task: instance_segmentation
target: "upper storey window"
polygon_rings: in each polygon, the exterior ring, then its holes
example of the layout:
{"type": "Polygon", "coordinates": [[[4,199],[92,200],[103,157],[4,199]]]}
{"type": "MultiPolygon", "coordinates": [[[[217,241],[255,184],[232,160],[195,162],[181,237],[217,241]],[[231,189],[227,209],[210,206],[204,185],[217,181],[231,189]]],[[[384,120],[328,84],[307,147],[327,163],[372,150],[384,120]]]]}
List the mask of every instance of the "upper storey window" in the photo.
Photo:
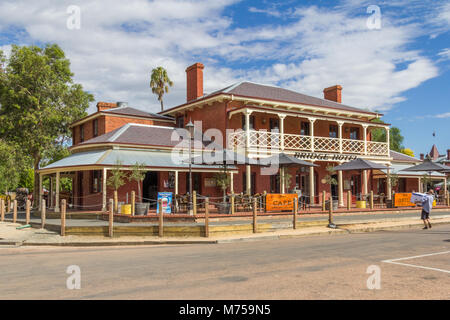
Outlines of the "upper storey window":
{"type": "MultiPolygon", "coordinates": [[[[251,130],[255,129],[254,128],[255,117],[250,115],[249,118],[250,125],[249,128],[251,130]]],[[[245,115],[242,115],[242,129],[245,130],[246,130],[245,125],[245,115]]]]}
{"type": "Polygon", "coordinates": [[[84,126],[83,124],[79,126],[80,130],[80,142],[84,142],[85,138],[84,133],[84,126]]]}
{"type": "Polygon", "coordinates": [[[337,138],[338,134],[338,127],[335,125],[330,125],[329,128],[329,137],[332,138],[337,138]]]}
{"type": "Polygon", "coordinates": [[[359,128],[355,127],[351,127],[353,128],[350,128],[350,139],[355,140],[359,140],[359,128]]]}
{"type": "Polygon", "coordinates": [[[303,135],[309,135],[310,133],[310,123],[308,122],[301,122],[301,129],[300,134],[303,135]]]}
{"type": "Polygon", "coordinates": [[[94,119],[93,122],[93,136],[96,137],[98,136],[98,119],[94,119]]]}
{"type": "Polygon", "coordinates": [[[184,128],[184,116],[178,116],[176,119],[176,126],[179,128],[184,128]]]}

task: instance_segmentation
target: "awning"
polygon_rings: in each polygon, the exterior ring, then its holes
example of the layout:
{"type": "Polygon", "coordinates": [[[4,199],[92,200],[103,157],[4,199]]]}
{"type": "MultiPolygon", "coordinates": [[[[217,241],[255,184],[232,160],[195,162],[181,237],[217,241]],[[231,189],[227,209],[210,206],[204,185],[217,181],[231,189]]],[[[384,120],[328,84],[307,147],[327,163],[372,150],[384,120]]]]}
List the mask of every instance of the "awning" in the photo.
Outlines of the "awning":
{"type": "MultiPolygon", "coordinates": [[[[429,172],[423,171],[405,171],[403,170],[411,166],[407,164],[406,165],[398,164],[393,164],[390,168],[391,175],[392,174],[396,174],[400,177],[421,177],[425,175],[430,176],[429,172]]],[[[447,175],[437,172],[432,172],[431,175],[432,178],[437,178],[442,179],[447,175]]],[[[380,169],[382,170],[377,170],[377,172],[382,174],[383,176],[388,174],[386,169],[380,169]]]]}
{"type": "MultiPolygon", "coordinates": [[[[151,168],[161,170],[165,169],[170,170],[187,171],[189,167],[188,161],[185,161],[188,155],[181,153],[166,151],[147,150],[115,149],[107,149],[105,150],[86,151],[72,154],[65,158],[55,162],[43,168],[39,169],[39,173],[64,172],[68,171],[91,170],[107,167],[113,167],[117,165],[117,161],[120,161],[124,167],[128,167],[133,166],[136,162],[144,164],[146,168],[151,168]]],[[[217,172],[223,170],[223,167],[219,165],[210,165],[192,164],[193,171],[208,171],[217,172]]],[[[236,167],[231,165],[227,169],[236,170],[236,167]]]]}

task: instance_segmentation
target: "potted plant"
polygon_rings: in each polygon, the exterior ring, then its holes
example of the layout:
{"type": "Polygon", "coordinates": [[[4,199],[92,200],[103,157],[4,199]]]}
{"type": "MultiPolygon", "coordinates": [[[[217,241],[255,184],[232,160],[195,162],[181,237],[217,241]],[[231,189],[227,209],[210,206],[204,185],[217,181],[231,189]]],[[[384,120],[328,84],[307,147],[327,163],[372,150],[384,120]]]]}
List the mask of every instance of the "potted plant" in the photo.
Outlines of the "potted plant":
{"type": "Polygon", "coordinates": [[[119,188],[125,184],[125,176],[126,176],[125,172],[121,169],[122,164],[119,160],[117,161],[116,162],[115,167],[111,170],[111,174],[109,178],[107,180],[107,186],[111,187],[114,191],[114,212],[118,214],[118,196],[117,192],[119,188]]]}
{"type": "Polygon", "coordinates": [[[217,187],[221,189],[223,194],[223,199],[222,203],[218,204],[216,204],[216,208],[218,209],[219,213],[230,213],[231,205],[231,204],[226,201],[226,191],[229,186],[230,186],[231,180],[229,175],[225,172],[219,172],[214,175],[214,179],[217,187]]]}
{"type": "MultiPolygon", "coordinates": [[[[397,186],[399,178],[397,174],[390,174],[390,178],[391,190],[393,189],[393,188],[397,186]]],[[[391,191],[391,200],[386,200],[386,207],[389,208],[393,208],[394,196],[393,192],[391,191]]]]}
{"type": "Polygon", "coordinates": [[[136,201],[135,204],[135,214],[138,215],[145,215],[148,213],[149,207],[149,203],[145,203],[141,200],[143,200],[143,196],[141,190],[141,185],[145,178],[145,164],[136,162],[133,166],[131,171],[130,180],[135,181],[137,182],[138,188],[138,199],[140,199],[140,201],[136,201]]]}

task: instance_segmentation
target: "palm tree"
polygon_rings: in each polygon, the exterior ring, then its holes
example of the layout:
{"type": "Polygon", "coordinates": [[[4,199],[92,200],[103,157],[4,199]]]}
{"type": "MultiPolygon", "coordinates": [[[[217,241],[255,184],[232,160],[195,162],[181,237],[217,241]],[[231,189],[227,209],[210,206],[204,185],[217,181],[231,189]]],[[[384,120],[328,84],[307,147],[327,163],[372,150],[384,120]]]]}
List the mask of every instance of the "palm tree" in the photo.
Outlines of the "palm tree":
{"type": "Polygon", "coordinates": [[[169,91],[169,86],[173,86],[173,82],[169,79],[167,72],[162,66],[155,68],[152,70],[151,77],[150,86],[152,90],[152,93],[156,94],[161,104],[161,111],[163,111],[163,95],[169,91]]]}

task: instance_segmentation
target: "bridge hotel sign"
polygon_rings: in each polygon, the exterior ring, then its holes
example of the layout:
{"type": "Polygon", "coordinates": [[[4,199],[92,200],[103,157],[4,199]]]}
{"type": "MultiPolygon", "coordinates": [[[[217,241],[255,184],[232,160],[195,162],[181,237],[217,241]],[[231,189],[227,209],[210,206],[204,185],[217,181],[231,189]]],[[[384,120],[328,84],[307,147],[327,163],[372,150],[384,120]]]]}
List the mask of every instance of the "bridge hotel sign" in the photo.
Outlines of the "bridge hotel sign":
{"type": "Polygon", "coordinates": [[[357,155],[351,155],[333,154],[319,153],[301,152],[297,152],[293,155],[297,158],[303,160],[314,160],[335,161],[349,161],[357,159],[357,155]]]}

